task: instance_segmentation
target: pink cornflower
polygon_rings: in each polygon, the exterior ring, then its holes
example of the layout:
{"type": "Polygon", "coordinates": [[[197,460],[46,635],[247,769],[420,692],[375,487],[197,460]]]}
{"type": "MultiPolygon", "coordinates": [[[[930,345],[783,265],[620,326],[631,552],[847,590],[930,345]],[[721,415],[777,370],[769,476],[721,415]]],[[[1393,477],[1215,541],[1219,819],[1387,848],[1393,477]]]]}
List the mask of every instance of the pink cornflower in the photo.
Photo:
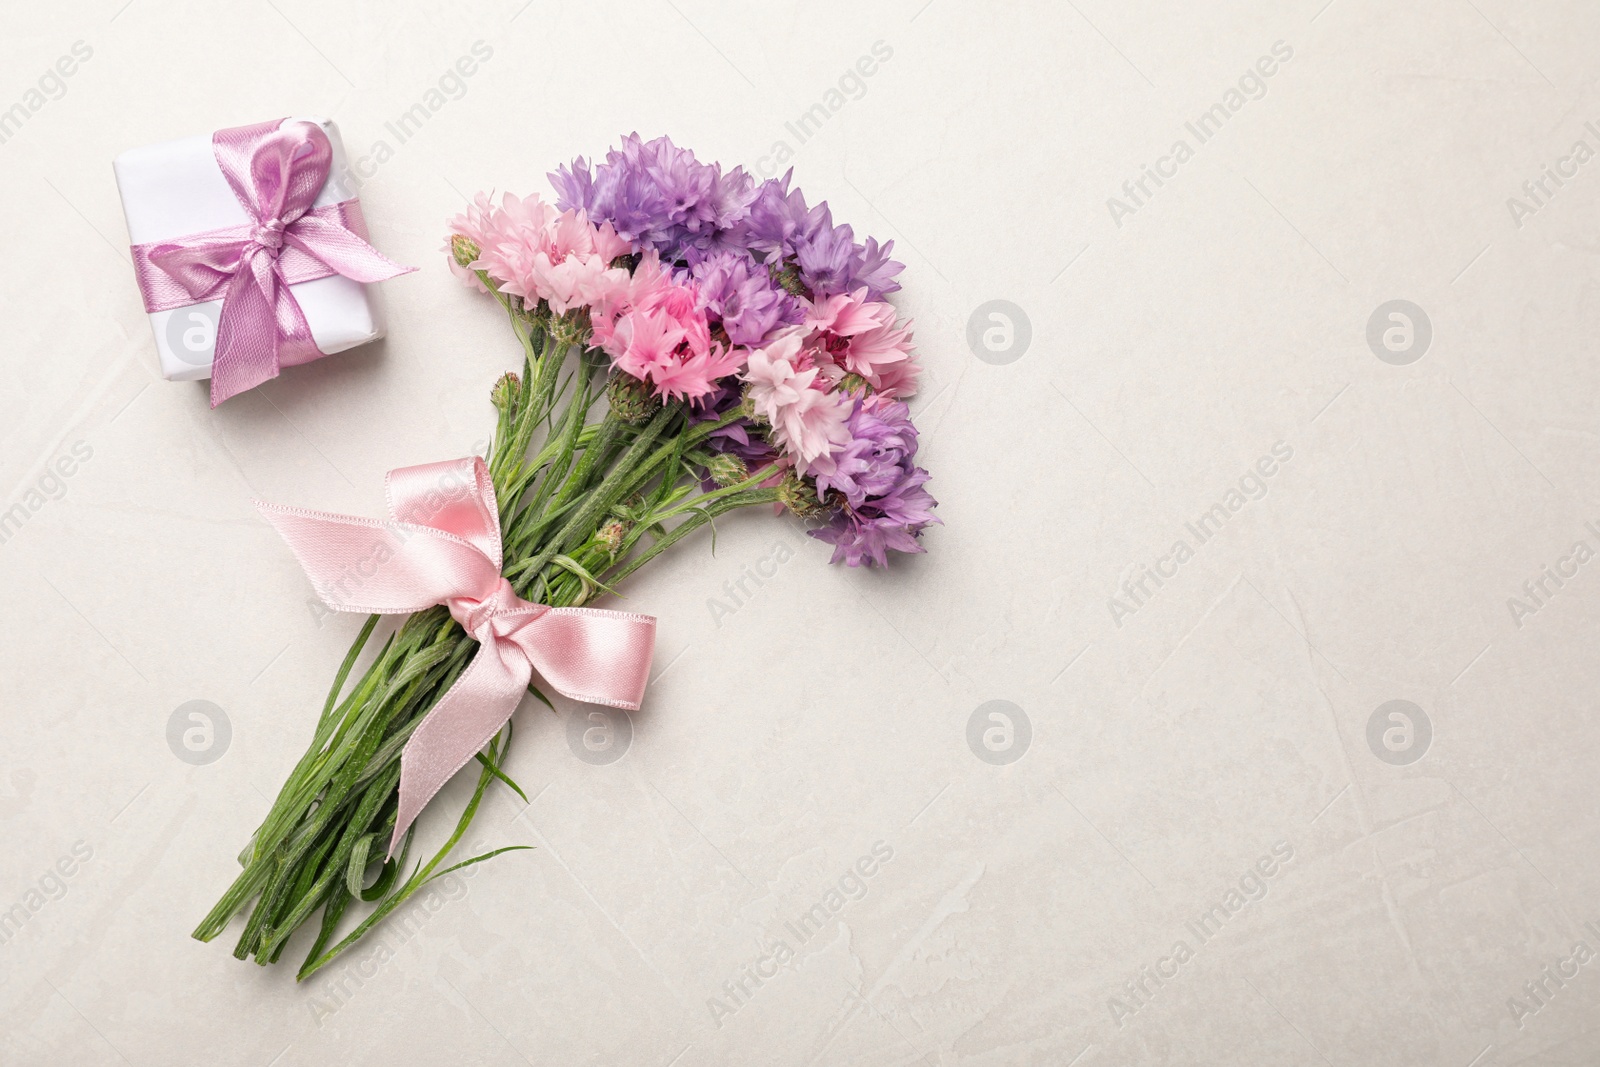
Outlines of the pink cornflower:
{"type": "Polygon", "coordinates": [[[653,385],[658,396],[692,399],[711,393],[717,380],[739,371],[746,357],[745,351],[712,341],[709,323],[693,282],[677,283],[661,266],[655,251],[649,251],[626,283],[602,287],[591,307],[592,344],[608,353],[616,368],[653,385]]]}
{"type": "Polygon", "coordinates": [[[866,287],[849,293],[833,296],[810,305],[804,326],[814,333],[809,342],[816,351],[816,363],[824,376],[834,383],[852,372],[865,380],[875,393],[896,399],[914,394],[920,370],[912,354],[911,325],[897,326],[895,309],[885,302],[868,300],[866,287]]]}
{"type": "Polygon", "coordinates": [[[464,285],[482,292],[488,291],[471,268],[464,266],[456,260],[452,243],[453,237],[459,235],[465,237],[481,249],[488,240],[492,229],[491,217],[495,210],[486,193],[478,192],[464,212],[448,220],[448,232],[443,248],[450,269],[464,285]]]}
{"type": "Polygon", "coordinates": [[[750,352],[744,380],[755,412],[771,423],[773,439],[794,462],[797,472],[808,475],[828,466],[832,454],[851,440],[846,424],[850,408],[848,395],[828,391],[828,384],[804,347],[805,333],[799,328],[788,331],[765,347],[750,352]]]}
{"type": "Polygon", "coordinates": [[[616,233],[609,222],[594,227],[582,211],[559,212],[536,196],[521,198],[506,193],[499,208],[490,209],[481,224],[480,257],[472,266],[484,270],[501,285],[501,290],[529,301],[545,300],[557,315],[592,303],[622,280],[626,272],[610,266],[611,261],[631,249],[616,233]]]}

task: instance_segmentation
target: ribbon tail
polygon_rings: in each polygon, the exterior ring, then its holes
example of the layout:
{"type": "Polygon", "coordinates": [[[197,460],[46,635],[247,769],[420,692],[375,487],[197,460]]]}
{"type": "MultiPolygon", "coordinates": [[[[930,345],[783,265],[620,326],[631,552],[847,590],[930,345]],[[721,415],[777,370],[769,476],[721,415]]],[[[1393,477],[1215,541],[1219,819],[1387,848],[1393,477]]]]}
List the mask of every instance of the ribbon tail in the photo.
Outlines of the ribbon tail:
{"type": "MultiPolygon", "coordinates": [[[[362,283],[374,283],[413,272],[417,269],[395,263],[370,245],[364,238],[364,233],[347,227],[332,219],[308,213],[290,225],[285,235],[286,243],[308,254],[343,276],[362,283]]],[[[345,214],[360,230],[365,228],[358,202],[352,202],[345,214]]]]}
{"type": "Polygon", "coordinates": [[[398,811],[388,854],[395,857],[406,831],[433,796],[498,733],[517,708],[531,678],[531,666],[522,651],[513,644],[491,637],[487,643],[481,644],[471,663],[413,732],[402,753],[398,811]]]}
{"type": "MultiPolygon", "coordinates": [[[[219,318],[211,378],[211,404],[214,408],[229,398],[278,376],[280,371],[278,314],[279,308],[277,266],[262,255],[247,255],[248,263],[243,263],[228,286],[219,318]]],[[[288,302],[292,309],[288,317],[297,320],[295,332],[309,340],[310,330],[291,295],[288,302]]]]}

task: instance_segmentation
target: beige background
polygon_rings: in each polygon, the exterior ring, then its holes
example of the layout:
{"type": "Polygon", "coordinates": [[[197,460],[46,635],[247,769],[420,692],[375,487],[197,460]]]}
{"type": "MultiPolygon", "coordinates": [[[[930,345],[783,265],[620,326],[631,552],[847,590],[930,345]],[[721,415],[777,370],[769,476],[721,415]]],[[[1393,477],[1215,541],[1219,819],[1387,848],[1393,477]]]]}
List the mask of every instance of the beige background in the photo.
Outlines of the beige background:
{"type": "Polygon", "coordinates": [[[1600,161],[1562,163],[1580,138],[1600,151],[1600,9],[1581,0],[1214,0],[1204,2],[582,3],[97,2],[4,5],[0,108],[19,101],[80,40],[93,55],[0,146],[0,507],[26,511],[0,546],[0,908],[27,914],[0,947],[0,1061],[8,1064],[954,1064],[1571,1065],[1600,1063],[1600,875],[1594,785],[1598,562],[1577,563],[1575,542],[1600,549],[1596,240],[1600,161]],[[889,574],[838,570],[796,524],[753,513],[682,546],[631,583],[630,606],[662,618],[658,676],[623,759],[596,766],[567,745],[572,706],[523,708],[510,768],[535,801],[494,793],[474,844],[536,844],[446,886],[376,944],[305,986],[188,939],[301,746],[358,617],[318,618],[295,563],[249,506],[250,497],[376,514],[387,468],[464,454],[487,437],[489,383],[516,358],[496,310],[454,283],[437,252],[444,222],[475,189],[545,190],[544,172],[636,128],[754,168],[785,141],[803,188],[861,231],[895,239],[930,383],[916,406],[944,526],[889,574]],[[333,115],[357,158],[388,142],[360,190],[377,245],[423,272],[384,285],[390,340],[299,369],[212,412],[202,384],[162,382],[129,267],[110,158],[141,143],[294,113],[333,115]],[[195,699],[223,709],[232,738],[198,766],[168,745],[168,719],[195,699]],[[403,144],[386,129],[481,40],[493,56],[403,144]],[[1293,55],[1203,144],[1187,129],[1279,42],[1293,55]],[[1397,354],[1368,346],[1368,318],[1397,298],[1425,312],[1432,343],[1397,354]],[[1022,309],[1032,342],[1000,353],[967,344],[968,319],[990,299],[1022,309]],[[769,554],[786,558],[756,595],[724,618],[711,599],[769,554]],[[967,742],[969,719],[995,699],[1023,712],[978,723],[1014,762],[986,763],[967,742]],[[878,41],[891,51],[856,98],[827,95],[878,41]],[[874,845],[891,856],[852,899],[828,894],[874,845]],[[1148,166],[1176,173],[1123,212],[1107,205],[1148,166]],[[1188,926],[1232,891],[1238,910],[1204,941],[1188,926]],[[1508,605],[1549,566],[1570,573],[1529,609],[1508,605]],[[841,905],[804,944],[785,925],[830,899],[841,905]],[[1577,172],[1534,202],[1521,189],[1549,166],[1577,172]],[[1220,502],[1227,522],[1203,544],[1185,527],[1220,502]],[[840,103],[803,144],[785,124],[840,103]],[[1182,137],[1193,158],[1162,163],[1182,137]]]}

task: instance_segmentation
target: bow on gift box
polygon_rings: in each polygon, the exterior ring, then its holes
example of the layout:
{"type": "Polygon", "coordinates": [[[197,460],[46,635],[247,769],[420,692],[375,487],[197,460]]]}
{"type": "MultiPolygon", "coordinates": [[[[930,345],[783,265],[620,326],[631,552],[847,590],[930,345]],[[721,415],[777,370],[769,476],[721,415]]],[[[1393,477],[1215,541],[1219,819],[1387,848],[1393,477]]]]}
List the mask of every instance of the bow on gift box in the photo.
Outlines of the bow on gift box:
{"type": "Polygon", "coordinates": [[[211,385],[211,406],[277,376],[280,368],[322,357],[290,285],[338,274],[367,284],[414,271],[385,258],[365,241],[366,229],[358,199],[312,208],[329,175],[333,153],[328,137],[316,123],[276,121],[216,131],[212,144],[217,164],[250,221],[244,224],[132,247],[135,271],[148,314],[221,298],[211,385]]]}
{"type": "Polygon", "coordinates": [[[523,601],[501,575],[501,534],[495,492],[484,462],[476,457],[392,470],[387,477],[388,522],[256,502],[259,509],[290,546],[324,602],[335,610],[368,613],[413,613],[440,603],[480,645],[468,667],[415,729],[402,753],[398,811],[389,853],[430,798],[498,732],[515,711],[535,669],[554,690],[575,700],[638,710],[648,679],[656,622],[652,616],[588,608],[555,608],[523,601]]]}

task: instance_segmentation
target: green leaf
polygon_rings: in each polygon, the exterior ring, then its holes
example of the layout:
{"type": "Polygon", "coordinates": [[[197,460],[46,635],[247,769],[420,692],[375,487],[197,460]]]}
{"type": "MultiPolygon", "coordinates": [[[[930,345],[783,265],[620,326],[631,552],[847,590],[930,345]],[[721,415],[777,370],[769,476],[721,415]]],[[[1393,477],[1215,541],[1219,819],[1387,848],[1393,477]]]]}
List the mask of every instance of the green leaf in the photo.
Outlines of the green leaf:
{"type": "Polygon", "coordinates": [[[346,869],[345,887],[351,896],[361,895],[363,888],[371,843],[377,837],[377,833],[369,833],[358,838],[353,847],[346,869]]]}
{"type": "Polygon", "coordinates": [[[432,881],[458,870],[487,860],[506,852],[520,850],[533,850],[535,846],[521,845],[505,846],[460,862],[433,874],[421,883],[423,887],[432,881]]]}
{"type": "Polygon", "coordinates": [[[324,908],[318,935],[306,958],[307,963],[319,956],[331,939],[346,908],[353,898],[345,891],[343,886],[336,886],[330,899],[324,908]]]}
{"type": "Polygon", "coordinates": [[[368,903],[379,900],[386,896],[398,880],[400,873],[404,866],[411,844],[415,826],[408,828],[402,844],[402,851],[398,858],[386,859],[382,870],[377,880],[369,887],[361,891],[359,895],[363,901],[368,903]]]}
{"type": "Polygon", "coordinates": [[[477,753],[476,757],[479,762],[488,768],[494,777],[504,783],[515,792],[526,802],[528,798],[524,792],[517,783],[497,767],[489,763],[488,759],[481,753],[477,753]]]}
{"type": "Polygon", "coordinates": [[[714,515],[703,507],[691,506],[687,508],[688,513],[693,514],[701,518],[710,529],[710,553],[714,558],[716,550],[716,537],[717,533],[714,520],[714,515]]]}
{"type": "Polygon", "coordinates": [[[552,558],[551,562],[576,575],[590,586],[601,589],[613,595],[620,596],[616,591],[598,580],[590,572],[574,559],[565,554],[559,554],[552,558]]]}
{"type": "Polygon", "coordinates": [[[337,673],[322,713],[322,718],[326,719],[332,712],[339,693],[342,689],[355,662],[375,627],[381,616],[373,613],[367,620],[348,652],[337,673]]]}

